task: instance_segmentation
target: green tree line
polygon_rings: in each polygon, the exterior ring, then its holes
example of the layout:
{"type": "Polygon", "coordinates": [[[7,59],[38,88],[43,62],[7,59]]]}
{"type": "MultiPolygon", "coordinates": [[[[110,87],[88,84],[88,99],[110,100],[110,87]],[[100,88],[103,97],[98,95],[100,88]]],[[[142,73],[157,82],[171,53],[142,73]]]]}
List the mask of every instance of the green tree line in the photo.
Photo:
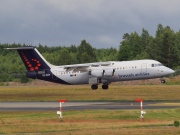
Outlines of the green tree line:
{"type": "MultiPolygon", "coordinates": [[[[72,45],[68,47],[62,46],[48,46],[39,44],[36,48],[40,51],[45,58],[52,64],[57,65],[63,65],[83,63],[106,61],[124,61],[129,60],[148,59],[152,59],[160,61],[163,64],[169,67],[174,69],[178,69],[180,65],[180,31],[176,32],[168,26],[164,27],[160,24],[157,27],[156,33],[154,37],[149,34],[148,31],[143,28],[141,34],[136,33],[138,32],[126,33],[122,36],[123,39],[119,46],[119,49],[113,48],[114,47],[108,48],[100,48],[102,49],[93,48],[90,43],[86,42],[86,40],[82,40],[79,46],[72,45]]],[[[12,81],[16,78],[19,78],[19,76],[24,77],[26,70],[17,52],[12,50],[6,50],[3,48],[10,48],[14,47],[27,46],[26,44],[16,44],[18,43],[10,44],[0,44],[0,82],[12,81]]]]}
{"type": "Polygon", "coordinates": [[[123,60],[143,59],[153,59],[159,61],[166,66],[170,67],[175,69],[179,67],[180,63],[180,31],[176,32],[175,32],[168,26],[164,27],[160,24],[158,24],[156,32],[155,37],[149,35],[148,31],[143,28],[140,36],[137,32],[129,33],[124,34],[118,53],[118,60],[122,61],[123,60]]]}

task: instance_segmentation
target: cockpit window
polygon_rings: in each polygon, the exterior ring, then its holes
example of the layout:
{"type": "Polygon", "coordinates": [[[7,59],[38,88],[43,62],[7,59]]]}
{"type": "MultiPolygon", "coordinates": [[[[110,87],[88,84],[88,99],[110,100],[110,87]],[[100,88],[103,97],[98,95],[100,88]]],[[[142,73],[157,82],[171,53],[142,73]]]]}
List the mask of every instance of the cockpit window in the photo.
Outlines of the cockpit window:
{"type": "Polygon", "coordinates": [[[160,63],[156,63],[158,64],[151,64],[151,67],[153,67],[164,66],[160,63]]]}
{"type": "Polygon", "coordinates": [[[162,66],[164,66],[160,63],[157,65],[162,66]]]}

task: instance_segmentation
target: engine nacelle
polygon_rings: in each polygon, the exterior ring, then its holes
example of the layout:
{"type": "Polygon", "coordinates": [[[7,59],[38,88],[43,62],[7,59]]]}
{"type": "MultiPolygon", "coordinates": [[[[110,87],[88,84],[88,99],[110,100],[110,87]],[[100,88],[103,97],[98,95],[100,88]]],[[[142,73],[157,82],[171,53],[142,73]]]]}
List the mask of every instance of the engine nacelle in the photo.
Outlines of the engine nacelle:
{"type": "Polygon", "coordinates": [[[114,76],[115,69],[106,69],[103,71],[105,71],[104,75],[108,77],[113,76],[114,76]]]}
{"type": "Polygon", "coordinates": [[[96,77],[102,77],[104,74],[104,70],[102,69],[93,69],[95,70],[91,70],[89,74],[96,77]]]}

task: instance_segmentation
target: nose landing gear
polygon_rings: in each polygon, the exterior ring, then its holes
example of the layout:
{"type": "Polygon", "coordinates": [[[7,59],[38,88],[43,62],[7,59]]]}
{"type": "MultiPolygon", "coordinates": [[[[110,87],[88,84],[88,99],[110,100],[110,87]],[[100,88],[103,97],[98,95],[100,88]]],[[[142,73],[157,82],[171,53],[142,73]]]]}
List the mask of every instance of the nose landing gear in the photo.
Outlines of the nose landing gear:
{"type": "Polygon", "coordinates": [[[166,83],[166,80],[163,78],[159,79],[161,80],[161,83],[166,83]]]}

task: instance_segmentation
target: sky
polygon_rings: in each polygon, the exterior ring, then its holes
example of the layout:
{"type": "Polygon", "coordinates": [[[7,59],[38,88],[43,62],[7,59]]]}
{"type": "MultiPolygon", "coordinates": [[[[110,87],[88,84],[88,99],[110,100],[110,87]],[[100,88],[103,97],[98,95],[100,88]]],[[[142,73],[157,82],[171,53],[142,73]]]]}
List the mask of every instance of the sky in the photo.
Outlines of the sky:
{"type": "Polygon", "coordinates": [[[158,24],[162,24],[164,27],[168,26],[175,31],[180,31],[180,0],[110,0],[0,0],[0,43],[18,43],[31,45],[36,46],[40,44],[50,46],[63,46],[80,45],[81,41],[85,39],[92,47],[97,48],[108,48],[112,47],[118,49],[123,36],[125,33],[138,32],[138,34],[141,34],[143,28],[147,30],[150,35],[154,36],[156,32],[158,24]]]}

